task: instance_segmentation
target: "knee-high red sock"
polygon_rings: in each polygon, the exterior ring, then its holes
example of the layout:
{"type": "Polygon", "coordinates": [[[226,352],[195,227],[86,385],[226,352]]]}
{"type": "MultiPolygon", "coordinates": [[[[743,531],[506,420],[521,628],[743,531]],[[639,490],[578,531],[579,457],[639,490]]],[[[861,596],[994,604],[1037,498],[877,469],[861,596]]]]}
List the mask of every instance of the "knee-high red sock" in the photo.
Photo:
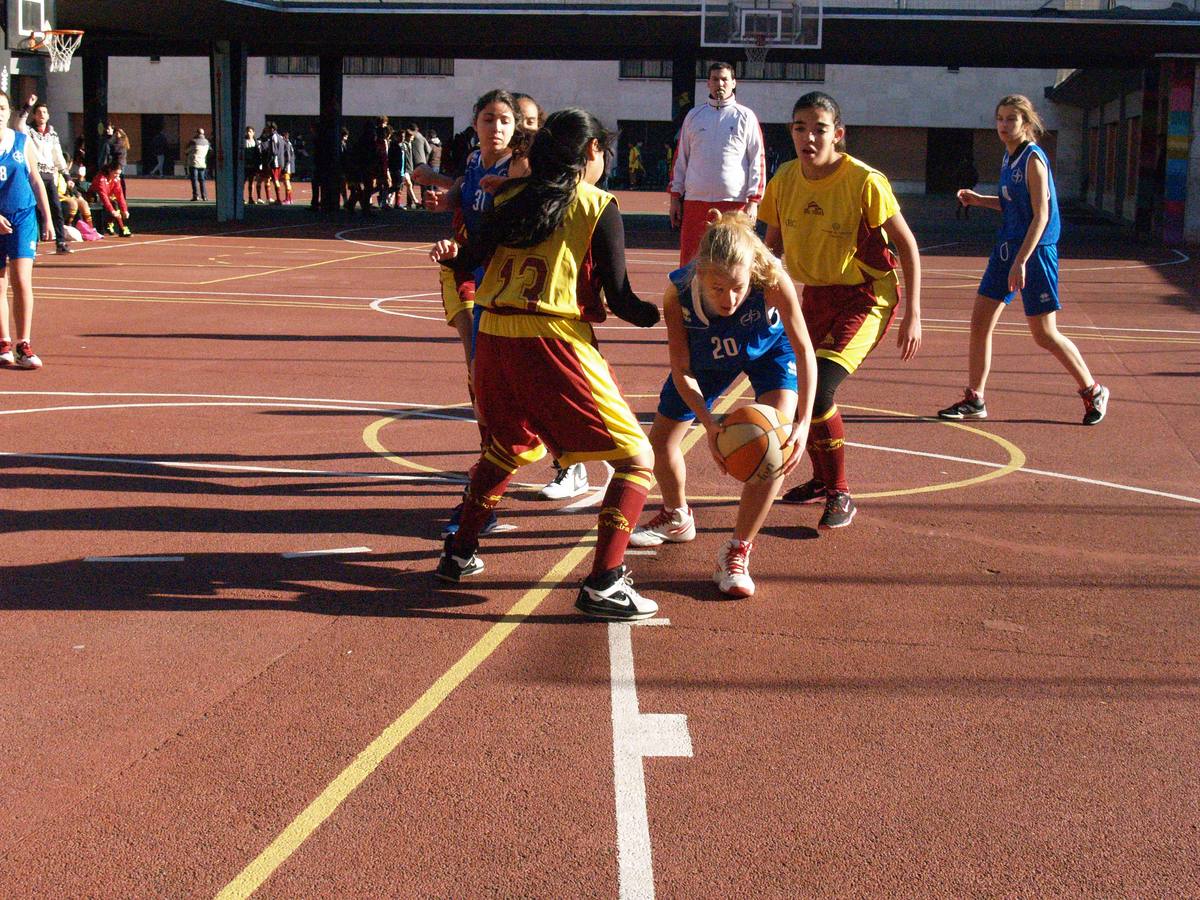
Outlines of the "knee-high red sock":
{"type": "Polygon", "coordinates": [[[829,491],[849,491],[845,465],[844,436],[844,424],[839,410],[835,405],[823,416],[818,420],[814,420],[810,428],[807,448],[813,461],[815,476],[821,480],[829,491]]]}
{"type": "Polygon", "coordinates": [[[516,467],[511,470],[502,467],[485,455],[476,463],[471,472],[471,480],[464,497],[459,520],[459,529],[454,538],[452,546],[456,555],[467,556],[477,547],[479,533],[490,515],[502,498],[516,467]]]}
{"type": "Polygon", "coordinates": [[[650,469],[634,466],[627,466],[616,470],[604,497],[598,521],[598,533],[596,550],[591,574],[597,575],[621,565],[632,532],[642,512],[652,481],[652,473],[650,469]]]}

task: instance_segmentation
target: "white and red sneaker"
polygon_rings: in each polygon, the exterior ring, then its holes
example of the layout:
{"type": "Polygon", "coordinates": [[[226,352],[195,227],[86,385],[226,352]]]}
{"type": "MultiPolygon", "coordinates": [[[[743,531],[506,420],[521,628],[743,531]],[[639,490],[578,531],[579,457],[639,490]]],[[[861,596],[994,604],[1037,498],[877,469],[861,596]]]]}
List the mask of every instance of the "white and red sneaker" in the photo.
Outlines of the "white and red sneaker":
{"type": "Polygon", "coordinates": [[[688,542],[693,540],[696,535],[694,519],[690,509],[686,506],[680,509],[670,510],[663,507],[655,517],[645,525],[636,527],[630,536],[629,545],[635,547],[646,547],[660,545],[665,542],[688,542]]]}
{"type": "Polygon", "coordinates": [[[15,365],[14,347],[12,341],[0,341],[0,367],[7,367],[15,365]]]}
{"type": "Polygon", "coordinates": [[[718,553],[717,560],[717,568],[712,578],[722,592],[730,597],[743,598],[752,596],[755,590],[755,585],[749,574],[749,557],[753,547],[752,542],[735,539],[728,540],[718,553]]]}
{"type": "Polygon", "coordinates": [[[21,341],[16,344],[15,351],[15,363],[18,367],[28,369],[36,369],[42,367],[42,362],[38,356],[33,352],[28,341],[21,341]]]}

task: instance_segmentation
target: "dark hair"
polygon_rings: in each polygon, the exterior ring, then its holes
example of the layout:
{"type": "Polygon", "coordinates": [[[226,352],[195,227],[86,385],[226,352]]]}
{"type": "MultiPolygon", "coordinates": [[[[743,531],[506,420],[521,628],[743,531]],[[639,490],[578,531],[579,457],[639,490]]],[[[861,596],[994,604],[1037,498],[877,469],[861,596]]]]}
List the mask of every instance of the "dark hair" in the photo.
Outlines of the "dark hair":
{"type": "Polygon", "coordinates": [[[35,103],[31,109],[31,111],[35,111],[40,108],[44,108],[49,112],[48,102],[40,100],[35,103]]]}
{"type": "MultiPolygon", "coordinates": [[[[833,123],[836,129],[844,127],[839,104],[831,95],[821,91],[812,91],[801,96],[794,105],[792,112],[793,118],[798,111],[805,109],[818,109],[829,113],[833,118],[833,123]]],[[[840,151],[845,151],[846,147],[844,140],[836,142],[835,148],[840,151]]]]}
{"type": "Polygon", "coordinates": [[[502,193],[510,198],[485,215],[484,230],[488,244],[514,247],[531,247],[540,243],[561,226],[587,163],[587,147],[596,140],[602,149],[610,144],[611,135],[594,115],[582,108],[569,108],[552,113],[534,138],[527,155],[531,171],[529,176],[509,181],[502,193]]]}
{"type": "MultiPolygon", "coordinates": [[[[512,96],[518,104],[524,100],[530,101],[535,107],[537,111],[537,120],[539,129],[545,120],[546,116],[544,109],[532,96],[525,93],[517,92],[513,92],[512,96]]],[[[515,110],[519,113],[519,109],[515,110]]]]}
{"type": "Polygon", "coordinates": [[[735,66],[731,63],[724,61],[712,61],[707,69],[709,77],[714,72],[723,69],[729,70],[732,74],[736,74],[735,66]]]}
{"type": "Polygon", "coordinates": [[[513,113],[515,118],[519,111],[516,100],[512,94],[506,90],[500,89],[494,89],[479,97],[474,105],[471,120],[473,125],[482,110],[492,103],[501,103],[507,105],[513,113]]]}

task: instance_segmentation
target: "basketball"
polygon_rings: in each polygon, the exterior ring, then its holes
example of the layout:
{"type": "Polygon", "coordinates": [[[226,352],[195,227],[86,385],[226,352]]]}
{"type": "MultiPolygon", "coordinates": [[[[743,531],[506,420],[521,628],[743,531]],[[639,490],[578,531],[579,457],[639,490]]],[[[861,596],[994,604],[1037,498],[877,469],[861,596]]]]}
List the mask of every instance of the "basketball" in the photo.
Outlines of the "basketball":
{"type": "Polygon", "coordinates": [[[777,409],[768,405],[753,404],[741,407],[722,417],[720,424],[724,427],[715,440],[729,474],[741,482],[768,481],[778,477],[780,471],[795,449],[794,444],[785,455],[782,446],[791,431],[791,423],[781,423],[777,409]]]}

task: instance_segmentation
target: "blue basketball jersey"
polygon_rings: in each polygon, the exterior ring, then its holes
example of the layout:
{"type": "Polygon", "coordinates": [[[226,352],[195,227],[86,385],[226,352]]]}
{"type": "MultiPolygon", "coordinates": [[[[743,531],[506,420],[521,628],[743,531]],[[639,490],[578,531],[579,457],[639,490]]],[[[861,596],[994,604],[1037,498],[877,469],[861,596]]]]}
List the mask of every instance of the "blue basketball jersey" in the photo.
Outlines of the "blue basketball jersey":
{"type": "Polygon", "coordinates": [[[999,237],[999,241],[1023,241],[1033,218],[1032,204],[1026,179],[1026,171],[1030,154],[1037,155],[1045,167],[1049,197],[1049,219],[1038,241],[1039,245],[1055,244],[1059,241],[1061,227],[1055,186],[1048,159],[1043,149],[1034,143],[1024,143],[1012,158],[1005,152],[1000,171],[1000,197],[1003,220],[999,237]]]}
{"type": "Polygon", "coordinates": [[[740,371],[787,339],[777,309],[767,307],[763,290],[755,287],[731,316],[709,318],[701,304],[699,280],[695,278],[695,263],[670,273],[669,277],[677,292],[689,346],[692,371],[740,371]]]}
{"type": "Polygon", "coordinates": [[[30,184],[26,154],[27,137],[24,133],[12,131],[13,141],[0,146],[0,214],[11,221],[19,215],[36,207],[36,199],[30,184]]]}
{"type": "Polygon", "coordinates": [[[469,158],[465,170],[461,187],[461,207],[466,228],[469,235],[475,234],[480,226],[483,214],[493,206],[493,195],[481,190],[480,183],[483,178],[489,175],[507,176],[512,158],[510,154],[505,156],[490,167],[483,167],[480,150],[475,150],[469,158]]]}

